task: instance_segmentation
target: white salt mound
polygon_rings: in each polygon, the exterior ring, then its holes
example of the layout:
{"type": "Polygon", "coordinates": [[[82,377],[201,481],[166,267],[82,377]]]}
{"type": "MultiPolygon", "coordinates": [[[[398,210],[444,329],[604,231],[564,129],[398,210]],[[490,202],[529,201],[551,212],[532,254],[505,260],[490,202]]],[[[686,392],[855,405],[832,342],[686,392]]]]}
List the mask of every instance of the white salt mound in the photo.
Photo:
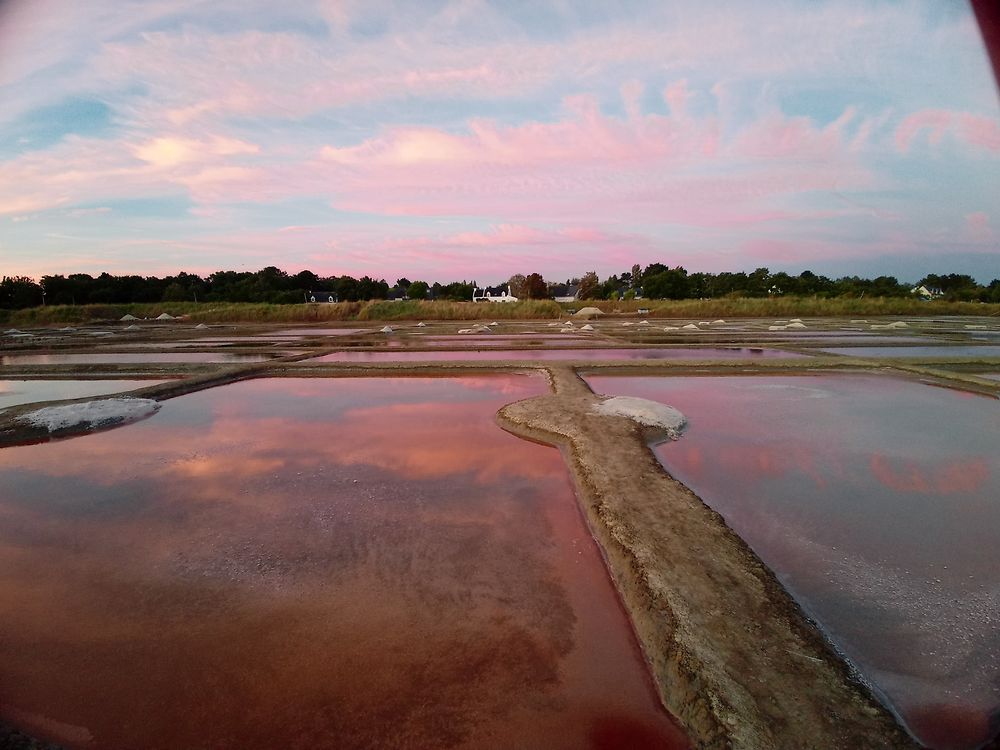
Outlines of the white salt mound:
{"type": "Polygon", "coordinates": [[[698,326],[692,323],[690,323],[683,326],[682,329],[687,330],[698,330],[698,326]]]}
{"type": "Polygon", "coordinates": [[[497,320],[492,322],[487,325],[492,326],[497,326],[498,324],[497,320]]]}
{"type": "Polygon", "coordinates": [[[137,317],[130,314],[126,314],[120,318],[120,321],[134,321],[139,319],[137,317]]]}
{"type": "Polygon", "coordinates": [[[550,327],[558,326],[560,324],[557,322],[551,322],[547,324],[549,328],[550,327]]]}
{"type": "Polygon", "coordinates": [[[635,397],[623,396],[617,396],[608,398],[592,407],[593,413],[609,416],[619,416],[628,418],[642,425],[657,428],[664,430],[671,439],[677,439],[687,421],[685,416],[678,410],[673,407],[654,401],[635,397]]]}
{"type": "Polygon", "coordinates": [[[891,328],[901,329],[902,328],[908,328],[908,323],[901,321],[895,321],[897,322],[890,323],[889,326],[891,328]]]}
{"type": "Polygon", "coordinates": [[[196,329],[207,329],[208,327],[206,324],[202,323],[195,326],[196,329]]]}
{"type": "Polygon", "coordinates": [[[604,314],[600,309],[592,306],[588,306],[577,311],[573,317],[590,319],[604,314]]]}
{"type": "Polygon", "coordinates": [[[423,322],[418,322],[418,324],[416,324],[416,327],[426,327],[426,324],[423,322]]]}
{"type": "MultiPolygon", "coordinates": [[[[175,320],[174,316],[167,313],[163,313],[156,317],[156,320],[175,320]]],[[[135,317],[131,319],[136,319],[135,317]]]]}
{"type": "Polygon", "coordinates": [[[594,327],[590,324],[586,324],[580,328],[581,331],[593,331],[594,327]]]}
{"type": "Polygon", "coordinates": [[[722,319],[718,319],[714,321],[712,321],[712,323],[713,325],[718,324],[724,324],[726,321],[722,319]]]}
{"type": "Polygon", "coordinates": [[[622,326],[626,327],[635,325],[635,323],[630,321],[628,322],[626,322],[622,323],[622,326]]]}
{"type": "Polygon", "coordinates": [[[393,331],[392,327],[387,325],[380,329],[380,332],[385,333],[392,333],[393,331]]]}
{"type": "Polygon", "coordinates": [[[697,324],[701,326],[706,326],[711,324],[707,321],[701,321],[697,324]]]}
{"type": "Polygon", "coordinates": [[[799,320],[794,320],[784,327],[790,329],[804,329],[808,327],[799,320]]]}
{"type": "Polygon", "coordinates": [[[644,326],[646,325],[650,325],[649,321],[647,320],[643,320],[639,322],[638,325],[642,325],[644,326]]]}
{"type": "Polygon", "coordinates": [[[36,427],[44,427],[50,432],[70,427],[84,426],[88,429],[115,424],[122,424],[144,418],[153,414],[160,408],[160,404],[150,399],[128,398],[111,398],[78,403],[47,407],[33,411],[17,418],[36,427]]]}
{"type": "Polygon", "coordinates": [[[19,329],[15,329],[11,328],[13,329],[9,329],[4,332],[7,335],[14,335],[22,333],[19,329]]]}
{"type": "Polygon", "coordinates": [[[790,319],[789,323],[801,323],[803,322],[802,319],[796,318],[790,319]]]}

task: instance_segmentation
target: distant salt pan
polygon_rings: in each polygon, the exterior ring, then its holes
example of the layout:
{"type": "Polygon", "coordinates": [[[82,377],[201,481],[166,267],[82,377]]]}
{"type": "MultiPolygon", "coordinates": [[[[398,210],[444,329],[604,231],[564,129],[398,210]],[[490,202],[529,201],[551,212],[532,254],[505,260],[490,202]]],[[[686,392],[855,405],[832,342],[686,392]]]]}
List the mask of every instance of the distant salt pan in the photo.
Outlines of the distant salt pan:
{"type": "Polygon", "coordinates": [[[150,416],[160,408],[160,404],[150,399],[126,398],[111,398],[42,408],[23,415],[17,419],[37,427],[43,427],[51,432],[71,427],[83,427],[87,429],[131,422],[150,416]]]}
{"type": "Polygon", "coordinates": [[[685,416],[678,410],[670,406],[654,401],[635,397],[623,396],[615,396],[607,399],[593,406],[592,412],[607,416],[619,416],[628,418],[640,424],[664,430],[671,439],[677,439],[687,421],[685,416]]]}

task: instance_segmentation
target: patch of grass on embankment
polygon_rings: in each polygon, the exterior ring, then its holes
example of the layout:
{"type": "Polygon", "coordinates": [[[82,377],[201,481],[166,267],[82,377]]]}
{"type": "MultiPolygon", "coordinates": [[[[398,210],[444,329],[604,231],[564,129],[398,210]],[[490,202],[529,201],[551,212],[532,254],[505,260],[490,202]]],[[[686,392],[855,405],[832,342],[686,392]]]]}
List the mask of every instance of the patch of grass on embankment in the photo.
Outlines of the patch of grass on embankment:
{"type": "Polygon", "coordinates": [[[606,312],[634,313],[641,308],[649,308],[658,317],[689,318],[898,316],[968,315],[973,316],[1000,316],[1000,305],[962,302],[925,302],[904,298],[837,298],[831,299],[783,297],[671,301],[667,300],[585,301],[562,305],[549,300],[531,300],[502,304],[412,300],[397,302],[380,301],[281,305],[262,303],[205,303],[181,302],[116,305],[50,306],[16,310],[0,310],[0,325],[30,327],[114,322],[128,313],[140,319],[152,319],[164,312],[193,322],[216,323],[317,323],[342,321],[443,320],[491,320],[554,319],[564,315],[566,309],[596,306],[606,312]]]}
{"type": "Polygon", "coordinates": [[[949,315],[982,316],[1000,316],[1000,305],[971,302],[922,301],[909,298],[887,298],[881,297],[849,298],[778,297],[774,298],[728,298],[697,300],[652,300],[586,301],[564,306],[578,309],[584,306],[595,306],[606,312],[634,313],[641,308],[648,308],[652,316],[677,318],[806,317],[922,316],[949,315]]]}
{"type": "Polygon", "coordinates": [[[360,320],[425,320],[523,319],[556,318],[563,314],[560,306],[552,301],[528,301],[506,304],[411,300],[398,302],[381,301],[279,305],[263,303],[152,303],[111,305],[49,306],[15,310],[0,310],[0,325],[30,327],[114,322],[129,314],[141,319],[154,319],[163,312],[192,322],[217,323],[239,322],[246,323],[315,323],[360,320]]]}

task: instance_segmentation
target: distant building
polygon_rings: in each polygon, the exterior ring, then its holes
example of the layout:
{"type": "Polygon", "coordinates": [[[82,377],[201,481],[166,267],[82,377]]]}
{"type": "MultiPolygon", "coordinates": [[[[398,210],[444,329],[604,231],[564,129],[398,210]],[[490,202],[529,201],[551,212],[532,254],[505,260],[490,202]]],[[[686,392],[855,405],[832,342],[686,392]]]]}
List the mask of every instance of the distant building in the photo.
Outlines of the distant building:
{"type": "Polygon", "coordinates": [[[557,284],[549,286],[549,293],[556,302],[573,302],[578,299],[579,289],[579,285],[557,284]]]}
{"type": "Polygon", "coordinates": [[[409,289],[400,286],[396,286],[388,291],[386,298],[387,301],[401,301],[409,299],[407,293],[409,289]]]}
{"type": "Polygon", "coordinates": [[[518,302],[518,297],[511,295],[509,285],[507,287],[497,286],[498,287],[473,288],[472,302],[490,302],[497,303],[518,302]]]}
{"type": "Polygon", "coordinates": [[[312,303],[322,302],[331,303],[335,303],[339,301],[339,297],[336,292],[332,292],[316,290],[310,290],[306,292],[306,299],[312,303]]]}
{"type": "Polygon", "coordinates": [[[923,285],[914,287],[910,290],[912,294],[926,300],[930,300],[942,297],[944,295],[943,291],[937,288],[929,288],[923,285]]]}

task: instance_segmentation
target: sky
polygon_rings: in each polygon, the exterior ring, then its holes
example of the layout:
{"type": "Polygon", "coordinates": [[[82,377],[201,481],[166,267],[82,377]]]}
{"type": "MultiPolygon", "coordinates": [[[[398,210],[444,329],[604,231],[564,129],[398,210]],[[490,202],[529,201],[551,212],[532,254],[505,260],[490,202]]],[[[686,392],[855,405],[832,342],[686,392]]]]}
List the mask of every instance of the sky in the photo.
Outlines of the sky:
{"type": "Polygon", "coordinates": [[[522,272],[559,282],[594,269],[602,277],[654,262],[708,272],[769,269],[840,276],[889,274],[913,282],[927,273],[970,273],[983,283],[1000,276],[1000,108],[996,86],[973,15],[965,0],[710,2],[576,0],[427,0],[402,4],[373,0],[0,0],[0,275],[209,273],[216,270],[308,269],[320,274],[492,283],[522,272]]]}

